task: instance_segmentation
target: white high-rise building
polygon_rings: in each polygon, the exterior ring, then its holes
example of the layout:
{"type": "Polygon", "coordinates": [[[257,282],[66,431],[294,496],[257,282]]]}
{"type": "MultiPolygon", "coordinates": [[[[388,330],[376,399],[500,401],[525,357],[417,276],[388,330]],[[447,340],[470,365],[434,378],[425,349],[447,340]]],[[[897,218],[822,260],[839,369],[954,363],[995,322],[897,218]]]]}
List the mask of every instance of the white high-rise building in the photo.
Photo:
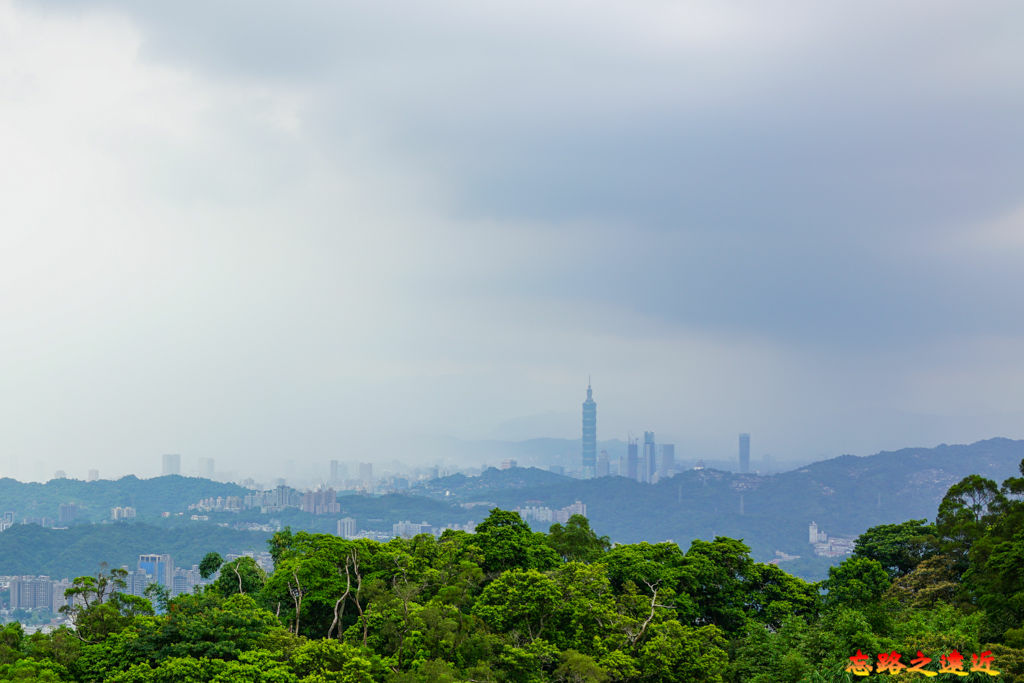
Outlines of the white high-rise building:
{"type": "Polygon", "coordinates": [[[348,517],[337,520],[337,535],[343,538],[349,539],[354,538],[357,532],[356,523],[356,519],[348,517]]]}

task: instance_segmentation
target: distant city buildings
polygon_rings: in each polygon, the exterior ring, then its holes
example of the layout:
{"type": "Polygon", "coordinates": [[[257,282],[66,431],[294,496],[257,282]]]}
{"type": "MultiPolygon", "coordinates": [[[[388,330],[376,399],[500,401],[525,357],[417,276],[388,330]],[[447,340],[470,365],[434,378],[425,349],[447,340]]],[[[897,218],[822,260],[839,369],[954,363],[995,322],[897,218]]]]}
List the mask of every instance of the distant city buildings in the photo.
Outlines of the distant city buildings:
{"type": "Polygon", "coordinates": [[[610,473],[610,459],[606,450],[601,450],[597,457],[596,472],[596,477],[607,477],[610,473]]]}
{"type": "Polygon", "coordinates": [[[78,507],[73,503],[66,503],[58,505],[58,523],[62,525],[70,524],[77,517],[78,507]]]}
{"type": "Polygon", "coordinates": [[[12,511],[6,511],[0,515],[0,532],[5,531],[14,525],[14,517],[15,513],[12,511]]]}
{"type": "Polygon", "coordinates": [[[329,483],[333,486],[340,485],[348,476],[348,467],[337,460],[330,460],[330,476],[329,483]]]}
{"type": "Polygon", "coordinates": [[[336,514],[340,513],[340,505],[337,500],[337,492],[332,488],[327,488],[314,491],[308,491],[303,494],[301,508],[305,512],[317,515],[336,514]]]}
{"type": "Polygon", "coordinates": [[[586,516],[586,505],[580,501],[576,501],[572,504],[557,510],[546,506],[526,506],[513,508],[518,513],[523,520],[528,522],[533,521],[541,523],[566,523],[572,515],[577,514],[586,516]]]}
{"type": "Polygon", "coordinates": [[[815,555],[822,557],[839,557],[853,553],[855,542],[855,538],[843,537],[831,537],[818,527],[816,523],[812,521],[809,525],[809,532],[808,537],[809,543],[813,546],[815,555]]]}
{"type": "Polygon", "coordinates": [[[373,470],[373,464],[361,462],[359,465],[359,478],[365,488],[372,488],[374,483],[373,470]]]}
{"type": "Polygon", "coordinates": [[[431,534],[433,527],[426,521],[418,524],[407,521],[403,521],[392,525],[392,537],[407,538],[411,538],[422,533],[431,534]]]}
{"type": "Polygon", "coordinates": [[[172,587],[173,570],[174,569],[170,554],[141,554],[138,560],[138,569],[153,577],[154,582],[158,583],[168,588],[172,587]]]}
{"type": "Polygon", "coordinates": [[[500,462],[499,469],[506,470],[518,467],[518,460],[509,458],[511,459],[505,459],[500,462]]]}
{"type": "Polygon", "coordinates": [[[631,479],[638,480],[639,468],[638,441],[632,437],[628,437],[626,460],[626,468],[624,473],[620,471],[620,476],[625,476],[631,479]]]}
{"type": "Polygon", "coordinates": [[[180,454],[164,454],[162,457],[162,473],[164,476],[171,475],[180,475],[181,471],[181,458],[180,454]]]}
{"type": "Polygon", "coordinates": [[[593,399],[591,386],[588,381],[587,397],[582,406],[582,478],[592,478],[596,476],[596,426],[597,422],[596,413],[596,403],[593,399]]]}
{"type": "Polygon", "coordinates": [[[118,506],[111,509],[111,521],[133,521],[136,517],[136,511],[134,507],[127,506],[123,507],[118,506]]]}
{"type": "Polygon", "coordinates": [[[51,580],[49,576],[24,576],[11,578],[8,582],[10,608],[29,610],[44,609],[56,612],[66,602],[64,591],[72,585],[67,580],[57,581],[51,580]]]}
{"type": "Polygon", "coordinates": [[[356,519],[349,517],[338,519],[337,526],[337,535],[343,538],[350,539],[356,537],[357,530],[356,519]]]}
{"type": "Polygon", "coordinates": [[[739,469],[740,473],[749,473],[750,467],[750,433],[741,433],[739,436],[739,469]]]}
{"type": "Polygon", "coordinates": [[[198,472],[199,476],[208,479],[213,479],[215,475],[215,462],[213,458],[206,457],[198,458],[198,472]]]}
{"type": "Polygon", "coordinates": [[[87,473],[87,481],[91,482],[99,480],[99,471],[96,469],[89,469],[87,473]]]}
{"type": "Polygon", "coordinates": [[[664,479],[673,476],[675,472],[675,448],[674,444],[662,444],[660,448],[661,454],[660,466],[658,471],[659,479],[664,479]]]}
{"type": "Polygon", "coordinates": [[[655,440],[653,432],[645,431],[643,449],[638,480],[642,482],[653,483],[655,479],[656,469],[655,440]]]}
{"type": "Polygon", "coordinates": [[[63,470],[56,470],[54,474],[54,479],[66,479],[67,475],[65,471],[63,470]]]}

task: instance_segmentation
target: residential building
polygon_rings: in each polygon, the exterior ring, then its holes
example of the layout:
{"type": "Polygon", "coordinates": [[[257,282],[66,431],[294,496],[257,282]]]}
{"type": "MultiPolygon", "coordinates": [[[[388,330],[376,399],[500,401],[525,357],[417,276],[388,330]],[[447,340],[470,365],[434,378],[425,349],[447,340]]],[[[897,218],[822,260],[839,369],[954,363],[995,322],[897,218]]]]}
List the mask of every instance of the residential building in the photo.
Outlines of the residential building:
{"type": "Polygon", "coordinates": [[[739,465],[740,473],[749,473],[750,467],[750,433],[741,433],[739,436],[739,465]]]}
{"type": "Polygon", "coordinates": [[[337,525],[337,535],[343,538],[349,539],[354,538],[357,532],[357,526],[356,519],[351,517],[347,517],[338,520],[337,525]]]}

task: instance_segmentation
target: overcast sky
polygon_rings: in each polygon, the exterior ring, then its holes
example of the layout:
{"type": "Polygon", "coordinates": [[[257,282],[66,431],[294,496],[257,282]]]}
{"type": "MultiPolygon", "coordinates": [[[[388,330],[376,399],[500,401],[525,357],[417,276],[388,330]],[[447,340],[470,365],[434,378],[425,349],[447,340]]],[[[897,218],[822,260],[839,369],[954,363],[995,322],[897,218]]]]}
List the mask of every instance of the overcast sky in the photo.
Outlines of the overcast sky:
{"type": "Polygon", "coordinates": [[[495,2],[0,2],[0,469],[23,478],[49,478],[53,471],[156,474],[162,452],[181,452],[185,471],[201,456],[234,470],[389,457],[389,443],[417,435],[518,439],[539,436],[578,438],[587,377],[592,374],[600,439],[651,429],[684,457],[733,455],[738,431],[752,431],[754,456],[806,458],[1024,434],[1024,6],[1017,2],[495,2]]]}

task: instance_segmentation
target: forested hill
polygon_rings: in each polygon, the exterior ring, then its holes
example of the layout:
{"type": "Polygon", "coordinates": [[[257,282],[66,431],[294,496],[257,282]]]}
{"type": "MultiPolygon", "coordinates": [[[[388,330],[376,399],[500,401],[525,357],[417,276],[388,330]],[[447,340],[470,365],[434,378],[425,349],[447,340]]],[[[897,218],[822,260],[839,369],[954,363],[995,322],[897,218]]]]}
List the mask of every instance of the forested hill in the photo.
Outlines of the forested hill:
{"type": "Polygon", "coordinates": [[[60,504],[72,503],[77,507],[75,521],[99,521],[110,519],[110,509],[117,506],[130,506],[135,508],[139,518],[155,517],[164,511],[181,511],[191,502],[207,497],[244,495],[248,491],[239,485],[217,482],[205,479],[172,475],[142,480],[130,475],[117,480],[101,480],[88,482],[74,479],[54,479],[44,484],[33,482],[20,482],[10,478],[0,479],[0,512],[13,511],[17,520],[25,518],[42,518],[57,519],[60,504]]]}
{"type": "Polygon", "coordinates": [[[127,566],[134,569],[141,553],[170,553],[176,566],[187,568],[198,563],[206,552],[241,553],[247,550],[264,551],[270,533],[241,531],[218,527],[205,527],[201,530],[191,527],[164,528],[143,524],[80,525],[66,529],[49,529],[34,525],[16,525],[0,534],[0,575],[48,575],[56,579],[95,573],[100,562],[106,562],[112,567],[127,566]]]}
{"type": "Polygon", "coordinates": [[[617,476],[581,481],[534,469],[489,470],[478,478],[446,477],[415,490],[423,494],[461,502],[486,501],[508,509],[527,502],[559,508],[581,499],[595,528],[619,542],[675,540],[686,547],[693,538],[710,539],[719,534],[746,540],[759,560],[771,559],[776,549],[802,556],[808,554],[807,525],[813,520],[828,534],[856,536],[872,525],[933,517],[938,504],[948,487],[972,472],[998,480],[1013,474],[1024,455],[1024,442],[998,438],[965,445],[905,449],[863,457],[845,455],[785,473],[767,476],[743,475],[711,470],[690,470],[657,485],[646,485],[617,476]]]}

